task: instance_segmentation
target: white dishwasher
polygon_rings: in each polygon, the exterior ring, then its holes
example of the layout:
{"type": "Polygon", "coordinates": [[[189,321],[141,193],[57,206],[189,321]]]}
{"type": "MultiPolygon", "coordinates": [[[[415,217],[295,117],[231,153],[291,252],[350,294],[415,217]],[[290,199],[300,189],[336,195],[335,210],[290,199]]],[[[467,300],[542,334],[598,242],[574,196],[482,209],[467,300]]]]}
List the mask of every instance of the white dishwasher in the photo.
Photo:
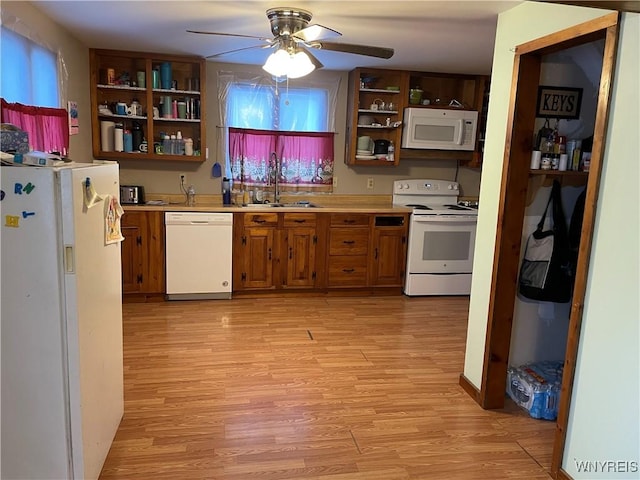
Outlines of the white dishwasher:
{"type": "Polygon", "coordinates": [[[167,300],[214,299],[230,299],[232,291],[232,239],[233,213],[165,212],[166,280],[167,300]]]}

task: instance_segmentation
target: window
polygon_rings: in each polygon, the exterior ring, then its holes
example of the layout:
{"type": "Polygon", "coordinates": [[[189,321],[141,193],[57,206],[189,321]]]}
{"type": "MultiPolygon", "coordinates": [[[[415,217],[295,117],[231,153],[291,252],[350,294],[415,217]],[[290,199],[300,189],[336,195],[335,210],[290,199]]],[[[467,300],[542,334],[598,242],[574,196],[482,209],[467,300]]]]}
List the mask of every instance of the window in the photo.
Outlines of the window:
{"type": "Polygon", "coordinates": [[[225,130],[227,176],[231,178],[236,190],[273,185],[276,165],[278,165],[279,181],[282,191],[331,191],[333,182],[334,136],[335,105],[338,87],[337,82],[330,84],[315,83],[307,81],[304,86],[273,83],[269,77],[241,78],[242,74],[220,74],[219,79],[221,118],[225,130]]]}
{"type": "MultiPolygon", "coordinates": [[[[49,152],[57,152],[67,155],[69,146],[69,136],[68,117],[65,109],[60,108],[60,86],[57,54],[45,47],[3,25],[0,30],[1,38],[0,46],[1,52],[0,89],[2,100],[1,122],[12,124],[28,133],[29,149],[49,152]]],[[[12,20],[23,29],[25,24],[12,20]]],[[[3,22],[7,23],[3,16],[3,22]]]]}
{"type": "Polygon", "coordinates": [[[8,102],[15,102],[27,105],[49,107],[59,107],[60,103],[57,60],[57,54],[25,37],[3,26],[1,26],[1,87],[2,97],[8,102]]]}
{"type": "Polygon", "coordinates": [[[279,89],[256,89],[253,85],[239,84],[234,84],[230,87],[227,105],[227,114],[228,122],[226,126],[233,127],[255,129],[305,132],[325,132],[329,130],[329,94],[325,89],[313,88],[289,88],[283,91],[279,89]]]}

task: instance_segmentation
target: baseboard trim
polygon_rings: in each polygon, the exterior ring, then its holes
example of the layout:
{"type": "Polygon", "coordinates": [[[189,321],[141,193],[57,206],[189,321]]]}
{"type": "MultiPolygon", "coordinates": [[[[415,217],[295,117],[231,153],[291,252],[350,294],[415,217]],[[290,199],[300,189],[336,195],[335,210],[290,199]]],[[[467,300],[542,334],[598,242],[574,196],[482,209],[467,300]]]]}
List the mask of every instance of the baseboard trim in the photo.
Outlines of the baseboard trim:
{"type": "Polygon", "coordinates": [[[462,372],[459,377],[459,384],[466,393],[473,398],[473,400],[481,406],[480,397],[480,392],[469,380],[462,372]]]}
{"type": "Polygon", "coordinates": [[[556,477],[556,480],[574,480],[568,473],[561,468],[561,470],[560,468],[556,477]]]}

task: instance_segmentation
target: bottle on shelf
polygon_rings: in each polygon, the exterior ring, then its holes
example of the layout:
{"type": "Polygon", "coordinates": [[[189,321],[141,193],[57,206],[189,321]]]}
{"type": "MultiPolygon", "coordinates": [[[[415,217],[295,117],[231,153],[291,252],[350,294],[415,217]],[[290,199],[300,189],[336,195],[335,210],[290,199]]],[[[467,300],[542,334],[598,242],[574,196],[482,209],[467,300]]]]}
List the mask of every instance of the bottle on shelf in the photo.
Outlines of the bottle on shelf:
{"type": "Polygon", "coordinates": [[[184,155],[185,153],[185,143],[183,139],[181,131],[178,131],[176,135],[176,141],[174,147],[174,154],[179,155],[184,155]]]}
{"type": "Polygon", "coordinates": [[[171,154],[171,139],[170,135],[166,134],[165,134],[163,139],[162,148],[163,154],[167,155],[171,154]]]}
{"type": "Polygon", "coordinates": [[[188,156],[192,156],[194,154],[193,147],[193,139],[189,138],[185,138],[184,141],[184,154],[188,156]]]}
{"type": "Polygon", "coordinates": [[[395,147],[393,141],[390,141],[388,148],[387,157],[387,161],[392,162],[396,161],[395,160],[395,147]]]}
{"type": "Polygon", "coordinates": [[[140,151],[140,145],[142,144],[144,137],[142,128],[139,122],[135,121],[132,124],[132,151],[140,151]]]}
{"type": "Polygon", "coordinates": [[[124,152],[124,125],[121,123],[116,123],[114,131],[114,150],[117,152],[124,152]]]}

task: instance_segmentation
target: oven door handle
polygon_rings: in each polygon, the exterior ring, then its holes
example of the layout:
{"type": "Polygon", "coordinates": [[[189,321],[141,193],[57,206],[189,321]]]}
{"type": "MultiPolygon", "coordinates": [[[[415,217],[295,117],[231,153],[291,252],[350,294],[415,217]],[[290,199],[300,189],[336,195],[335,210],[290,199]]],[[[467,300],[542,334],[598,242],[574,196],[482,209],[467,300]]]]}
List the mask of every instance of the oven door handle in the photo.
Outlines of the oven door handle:
{"type": "Polygon", "coordinates": [[[419,223],[445,223],[443,222],[452,223],[470,223],[477,224],[477,216],[465,215],[413,215],[413,221],[419,223]]]}

